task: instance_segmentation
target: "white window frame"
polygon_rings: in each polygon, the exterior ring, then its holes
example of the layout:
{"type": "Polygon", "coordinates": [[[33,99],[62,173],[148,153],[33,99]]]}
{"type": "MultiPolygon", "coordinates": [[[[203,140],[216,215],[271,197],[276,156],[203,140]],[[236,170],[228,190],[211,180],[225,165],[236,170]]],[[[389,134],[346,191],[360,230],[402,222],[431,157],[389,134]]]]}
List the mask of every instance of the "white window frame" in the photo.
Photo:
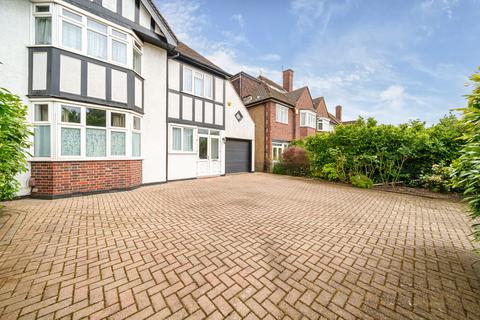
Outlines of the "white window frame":
{"type": "Polygon", "coordinates": [[[142,118],[134,115],[132,118],[131,128],[132,130],[131,134],[128,135],[130,139],[129,140],[131,144],[131,156],[134,158],[141,158],[142,156],[143,151],[142,144],[142,118]],[[136,133],[140,135],[140,155],[138,156],[134,156],[133,153],[133,134],[136,133]],[[137,118],[139,119],[140,128],[138,129],[135,128],[134,123],[135,122],[134,119],[137,118]]]}
{"type": "MultiPolygon", "coordinates": [[[[62,49],[90,57],[90,58],[109,63],[133,70],[133,50],[137,50],[141,57],[143,54],[143,43],[130,31],[116,25],[112,25],[109,21],[91,14],[85,13],[66,4],[64,5],[50,3],[50,15],[52,15],[52,45],[57,45],[62,49]],[[106,59],[93,56],[88,54],[88,30],[107,36],[107,55],[106,59]],[[63,21],[73,24],[81,28],[82,33],[81,42],[81,50],[69,47],[63,45],[62,41],[63,25],[63,21]],[[113,59],[113,41],[117,41],[126,44],[126,63],[120,62],[113,59]],[[90,28],[88,28],[88,20],[92,20],[107,27],[106,34],[90,28]],[[67,10],[77,15],[81,16],[81,22],[70,18],[63,15],[63,10],[67,10]],[[114,31],[121,33],[126,35],[126,39],[114,35],[114,31]],[[136,49],[134,43],[139,44],[136,49]]],[[[39,16],[34,13],[35,7],[32,6],[33,15],[32,34],[32,39],[31,43],[35,44],[35,17],[39,16]]]]}
{"type": "Polygon", "coordinates": [[[210,100],[214,100],[214,79],[213,75],[201,71],[192,67],[184,65],[182,75],[183,80],[182,87],[182,92],[188,93],[195,96],[205,98],[210,100]],[[202,84],[203,88],[201,89],[201,93],[200,95],[196,93],[196,88],[195,79],[202,79],[202,84]],[[185,87],[185,82],[188,77],[191,82],[191,90],[187,90],[185,87]],[[211,92],[207,94],[206,85],[207,80],[211,85],[211,92]],[[192,73],[190,77],[187,76],[187,70],[192,73]]]}
{"type": "Polygon", "coordinates": [[[55,40],[54,40],[56,30],[55,23],[55,17],[53,13],[53,4],[51,3],[37,3],[32,5],[32,14],[31,35],[31,39],[30,43],[34,46],[42,47],[43,46],[49,46],[53,45],[55,40]],[[36,21],[35,21],[37,17],[50,17],[51,19],[51,43],[49,44],[36,44],[36,21]],[[36,8],[40,6],[49,6],[49,11],[47,12],[36,12],[36,8]]]}
{"type": "Polygon", "coordinates": [[[134,40],[133,44],[132,55],[132,59],[131,57],[132,63],[132,67],[131,65],[132,70],[136,72],[139,76],[140,75],[143,73],[143,48],[139,41],[134,40]],[[135,70],[134,67],[134,57],[135,57],[134,53],[135,53],[139,54],[140,58],[140,70],[135,70]]]}
{"type": "Polygon", "coordinates": [[[50,157],[35,157],[34,152],[34,147],[33,142],[30,150],[31,158],[35,160],[36,159],[46,161],[53,159],[54,153],[54,128],[53,124],[54,122],[54,118],[53,114],[54,112],[52,103],[46,102],[34,102],[33,104],[32,121],[32,125],[35,129],[36,126],[50,126],[50,157]],[[47,114],[48,120],[44,121],[39,121],[35,120],[36,106],[39,105],[48,105],[48,110],[47,114]]]}
{"type": "Polygon", "coordinates": [[[318,118],[317,121],[316,130],[319,131],[323,132],[327,132],[331,131],[330,128],[330,120],[325,118],[318,118]],[[321,122],[322,124],[322,128],[320,131],[317,124],[321,122]]]}
{"type": "Polygon", "coordinates": [[[89,32],[92,32],[105,37],[106,39],[106,58],[90,55],[91,56],[97,59],[104,60],[109,60],[107,61],[113,60],[111,56],[112,51],[111,44],[112,44],[111,40],[112,28],[105,24],[95,19],[91,18],[87,18],[87,22],[86,26],[87,30],[87,41],[86,45],[87,49],[87,55],[89,50],[88,45],[88,36],[89,32]],[[89,21],[103,26],[106,28],[105,32],[97,30],[87,25],[89,21]]]}
{"type": "Polygon", "coordinates": [[[195,154],[197,153],[196,146],[196,142],[198,138],[197,135],[197,128],[193,126],[187,126],[183,125],[171,124],[169,130],[169,153],[174,154],[195,154]],[[184,129],[191,129],[193,130],[193,134],[192,138],[193,140],[192,151],[184,151],[184,129]],[[181,150],[174,150],[173,147],[173,130],[174,128],[181,129],[181,150]]]}
{"type": "Polygon", "coordinates": [[[311,128],[316,129],[317,125],[317,119],[316,114],[310,111],[306,110],[301,110],[300,113],[300,127],[307,127],[311,128]]]}
{"type": "Polygon", "coordinates": [[[93,157],[87,156],[86,151],[87,146],[86,139],[86,133],[87,129],[91,129],[104,130],[105,132],[105,137],[106,141],[105,148],[106,148],[105,153],[105,157],[108,157],[110,148],[109,143],[110,143],[109,138],[109,132],[108,128],[109,114],[108,110],[102,109],[103,108],[90,107],[86,107],[85,110],[85,143],[85,157],[88,159],[92,159],[105,158],[103,157],[93,157]],[[106,112],[105,119],[106,117],[106,122],[104,127],[97,126],[87,125],[86,120],[87,112],[86,114],[87,109],[95,109],[102,110],[106,112]]]}
{"type": "Polygon", "coordinates": [[[280,104],[276,104],[276,122],[284,124],[288,124],[288,110],[289,108],[280,104]]]}
{"type": "MultiPolygon", "coordinates": [[[[129,137],[132,135],[129,132],[128,116],[126,113],[115,110],[107,111],[107,150],[107,156],[111,157],[120,158],[127,158],[129,155],[129,137]],[[112,155],[111,134],[113,132],[121,132],[125,134],[125,155],[112,155]],[[112,113],[124,114],[125,120],[125,127],[116,127],[111,124],[111,119],[112,113]]],[[[130,148],[130,156],[134,157],[133,154],[133,148],[130,148]]],[[[132,117],[132,133],[133,131],[133,115],[132,117]]]]}
{"type": "MultiPolygon", "coordinates": [[[[57,108],[58,116],[57,137],[58,141],[57,152],[58,158],[63,159],[67,159],[86,158],[86,135],[85,131],[86,125],[86,109],[74,104],[66,103],[60,103],[57,108]],[[61,134],[62,128],[73,128],[80,129],[80,155],[62,155],[61,150],[62,145],[61,134]],[[62,106],[78,108],[80,109],[80,123],[66,122],[62,121],[62,106]]],[[[90,159],[95,159],[93,158],[87,158],[90,159]]]]}
{"type": "Polygon", "coordinates": [[[286,149],[287,149],[289,145],[288,143],[278,142],[272,142],[272,160],[273,164],[278,163],[280,160],[281,162],[281,156],[285,150],[286,149]],[[275,150],[276,148],[278,157],[277,159],[274,158],[275,150]]]}

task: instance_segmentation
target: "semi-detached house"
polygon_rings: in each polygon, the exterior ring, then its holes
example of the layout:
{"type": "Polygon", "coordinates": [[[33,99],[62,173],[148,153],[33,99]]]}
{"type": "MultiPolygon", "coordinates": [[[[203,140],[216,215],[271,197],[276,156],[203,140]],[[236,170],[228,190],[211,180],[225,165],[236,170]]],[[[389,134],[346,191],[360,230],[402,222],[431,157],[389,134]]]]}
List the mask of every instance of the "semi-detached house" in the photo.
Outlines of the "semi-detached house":
{"type": "Polygon", "coordinates": [[[254,144],[254,122],[229,81],[229,74],[201,55],[179,41],[151,0],[3,0],[0,38],[5,45],[0,48],[0,86],[20,96],[29,109],[28,119],[34,130],[29,171],[17,177],[21,184],[20,196],[30,194],[41,197],[53,197],[112,190],[127,189],[147,184],[253,170],[254,144]]]}
{"type": "Polygon", "coordinates": [[[231,77],[231,82],[243,101],[255,123],[255,171],[271,171],[276,162],[280,161],[283,153],[292,140],[298,140],[322,132],[328,132],[333,130],[335,126],[341,123],[342,106],[337,106],[335,116],[329,113],[323,97],[313,99],[307,86],[293,90],[294,70],[288,69],[283,72],[283,81],[281,85],[264,76],[253,77],[243,71],[231,77]]]}

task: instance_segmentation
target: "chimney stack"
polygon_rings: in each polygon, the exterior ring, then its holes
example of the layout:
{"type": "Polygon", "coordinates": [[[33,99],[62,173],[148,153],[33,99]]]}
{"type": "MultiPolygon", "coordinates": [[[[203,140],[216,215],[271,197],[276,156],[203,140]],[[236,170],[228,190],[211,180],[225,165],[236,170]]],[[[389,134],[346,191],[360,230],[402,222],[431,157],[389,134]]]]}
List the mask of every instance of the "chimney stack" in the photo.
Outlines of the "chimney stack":
{"type": "Polygon", "coordinates": [[[283,71],[283,87],[287,92],[291,92],[293,89],[293,80],[294,72],[292,69],[288,69],[283,71]]]}
{"type": "Polygon", "coordinates": [[[335,109],[335,116],[337,120],[341,122],[342,120],[342,106],[338,105],[337,105],[335,109]]]}

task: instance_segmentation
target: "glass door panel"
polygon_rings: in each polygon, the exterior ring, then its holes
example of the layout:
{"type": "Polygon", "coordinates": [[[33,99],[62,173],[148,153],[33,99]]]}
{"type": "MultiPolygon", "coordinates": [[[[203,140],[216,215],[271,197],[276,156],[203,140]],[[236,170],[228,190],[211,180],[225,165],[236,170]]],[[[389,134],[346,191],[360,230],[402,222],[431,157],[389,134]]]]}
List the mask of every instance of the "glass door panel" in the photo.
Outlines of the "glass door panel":
{"type": "Polygon", "coordinates": [[[211,159],[214,160],[218,160],[219,158],[219,139],[217,138],[213,138],[212,136],[211,141],[211,159]]]}
{"type": "Polygon", "coordinates": [[[199,136],[199,159],[203,160],[207,160],[208,158],[208,137],[199,136]]]}

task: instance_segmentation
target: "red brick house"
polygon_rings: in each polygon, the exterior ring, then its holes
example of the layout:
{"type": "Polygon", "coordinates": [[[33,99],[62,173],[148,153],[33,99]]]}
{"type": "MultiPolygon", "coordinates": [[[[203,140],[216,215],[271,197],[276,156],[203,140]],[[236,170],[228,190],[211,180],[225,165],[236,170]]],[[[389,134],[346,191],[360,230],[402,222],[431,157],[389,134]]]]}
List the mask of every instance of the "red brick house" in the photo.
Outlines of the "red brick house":
{"type": "MultiPolygon", "coordinates": [[[[309,88],[305,87],[293,90],[293,82],[294,70],[288,69],[283,72],[283,83],[280,85],[264,76],[254,77],[244,72],[240,72],[232,77],[231,81],[235,89],[243,101],[255,123],[255,171],[271,171],[274,163],[279,160],[283,152],[292,140],[302,139],[308,136],[317,134],[318,131],[330,131],[332,127],[340,122],[333,115],[329,114],[323,98],[312,99],[309,88]]],[[[341,117],[341,106],[336,114],[341,117]]]]}

